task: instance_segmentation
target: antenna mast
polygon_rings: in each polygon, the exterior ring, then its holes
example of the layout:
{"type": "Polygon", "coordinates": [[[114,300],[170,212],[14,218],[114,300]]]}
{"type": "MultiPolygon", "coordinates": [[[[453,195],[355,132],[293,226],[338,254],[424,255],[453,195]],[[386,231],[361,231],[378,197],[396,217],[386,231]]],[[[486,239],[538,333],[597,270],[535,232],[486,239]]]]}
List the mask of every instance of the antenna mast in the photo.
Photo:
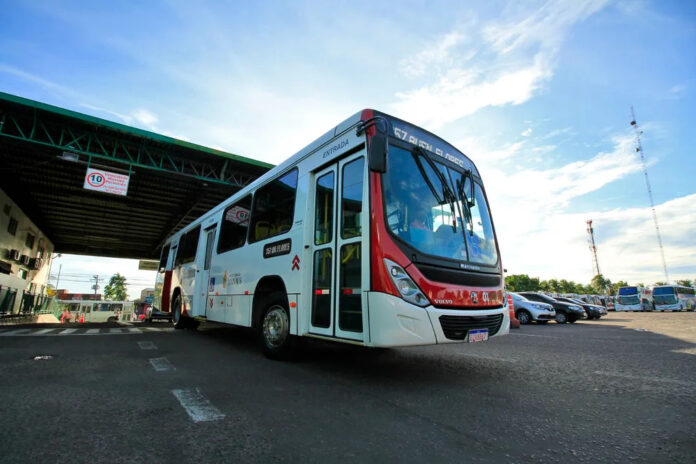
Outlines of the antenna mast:
{"type": "Polygon", "coordinates": [[[597,250],[594,238],[594,233],[592,225],[592,219],[586,221],[587,223],[587,232],[589,236],[588,239],[589,247],[593,255],[593,259],[595,275],[601,275],[600,271],[597,254],[597,250]]]}
{"type": "Polygon", "coordinates": [[[639,128],[635,116],[633,106],[631,106],[631,124],[635,131],[636,150],[640,155],[646,185],[652,212],[653,219],[655,228],[664,271],[667,283],[669,283],[669,279],[661,236],[652,192],[648,176],[647,166],[640,138],[643,132],[639,128]]]}

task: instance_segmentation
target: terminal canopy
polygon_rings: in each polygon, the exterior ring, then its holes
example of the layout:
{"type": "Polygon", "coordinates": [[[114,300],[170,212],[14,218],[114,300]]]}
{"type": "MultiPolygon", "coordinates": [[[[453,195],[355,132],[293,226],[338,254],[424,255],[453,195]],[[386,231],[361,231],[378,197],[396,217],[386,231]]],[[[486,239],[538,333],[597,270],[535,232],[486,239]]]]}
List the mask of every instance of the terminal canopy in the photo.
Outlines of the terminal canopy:
{"type": "Polygon", "coordinates": [[[183,227],[270,169],[272,165],[83,114],[0,92],[0,187],[54,243],[55,252],[126,258],[157,258],[162,244],[166,237],[183,227]]]}

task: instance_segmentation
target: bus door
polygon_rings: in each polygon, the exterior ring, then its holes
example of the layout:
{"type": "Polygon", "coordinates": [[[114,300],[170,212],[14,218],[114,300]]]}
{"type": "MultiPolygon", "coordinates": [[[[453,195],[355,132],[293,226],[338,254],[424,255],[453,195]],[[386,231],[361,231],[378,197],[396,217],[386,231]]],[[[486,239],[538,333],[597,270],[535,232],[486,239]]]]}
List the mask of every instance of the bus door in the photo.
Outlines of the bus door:
{"type": "Polygon", "coordinates": [[[208,310],[211,309],[214,295],[214,286],[210,279],[210,267],[217,223],[208,227],[203,231],[201,244],[204,248],[197,253],[196,258],[196,268],[197,268],[194,287],[195,291],[193,304],[194,312],[193,316],[203,316],[207,315],[208,310]]]}
{"type": "Polygon", "coordinates": [[[363,277],[363,256],[362,235],[369,232],[366,228],[365,188],[365,163],[363,155],[356,155],[342,160],[314,174],[313,189],[314,207],[313,211],[312,258],[310,333],[355,340],[363,340],[363,310],[365,306],[362,284],[368,280],[363,277]]]}

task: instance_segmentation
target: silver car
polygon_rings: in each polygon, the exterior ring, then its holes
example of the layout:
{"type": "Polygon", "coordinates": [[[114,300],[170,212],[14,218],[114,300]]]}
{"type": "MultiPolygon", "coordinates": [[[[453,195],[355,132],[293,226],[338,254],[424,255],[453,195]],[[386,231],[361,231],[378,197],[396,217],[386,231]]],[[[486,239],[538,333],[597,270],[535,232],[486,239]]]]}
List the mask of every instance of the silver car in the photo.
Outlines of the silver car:
{"type": "Polygon", "coordinates": [[[515,314],[521,324],[528,324],[534,321],[543,324],[555,319],[556,313],[552,305],[545,303],[531,301],[521,295],[511,292],[507,293],[512,296],[515,314]]]}

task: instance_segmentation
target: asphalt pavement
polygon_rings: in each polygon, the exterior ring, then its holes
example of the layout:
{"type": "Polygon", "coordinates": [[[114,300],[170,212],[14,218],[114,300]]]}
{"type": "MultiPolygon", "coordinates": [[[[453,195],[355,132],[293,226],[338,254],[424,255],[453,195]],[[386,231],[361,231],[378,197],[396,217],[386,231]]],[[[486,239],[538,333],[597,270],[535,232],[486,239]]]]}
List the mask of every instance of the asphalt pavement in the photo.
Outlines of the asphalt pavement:
{"type": "Polygon", "coordinates": [[[571,325],[531,325],[485,343],[378,350],[314,341],[305,344],[298,362],[275,362],[262,357],[252,331],[205,324],[195,331],[170,329],[169,324],[16,326],[0,328],[0,462],[311,462],[447,463],[478,462],[597,462],[696,463],[696,344],[640,328],[626,328],[619,322],[628,315],[610,314],[617,324],[581,322],[571,325]]]}

